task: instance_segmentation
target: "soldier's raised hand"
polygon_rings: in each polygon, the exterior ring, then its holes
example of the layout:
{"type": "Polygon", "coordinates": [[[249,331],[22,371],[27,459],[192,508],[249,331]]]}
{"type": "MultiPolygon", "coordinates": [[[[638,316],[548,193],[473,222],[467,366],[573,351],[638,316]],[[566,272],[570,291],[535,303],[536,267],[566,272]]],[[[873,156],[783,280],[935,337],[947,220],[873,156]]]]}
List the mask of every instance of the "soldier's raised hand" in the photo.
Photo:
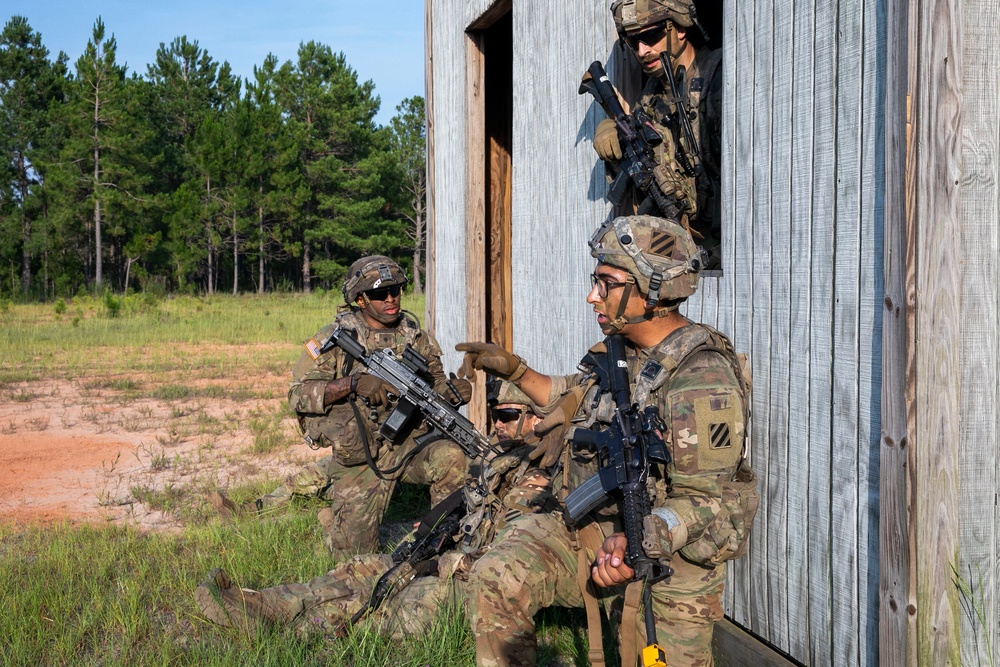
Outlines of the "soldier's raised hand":
{"type": "Polygon", "coordinates": [[[604,160],[609,161],[621,161],[623,154],[618,135],[617,126],[613,119],[607,118],[599,123],[595,131],[593,142],[593,146],[599,157],[604,160]]]}
{"type": "Polygon", "coordinates": [[[466,342],[455,345],[456,351],[466,352],[458,372],[458,377],[473,379],[475,370],[483,370],[503,379],[513,381],[522,376],[527,367],[522,359],[496,344],[476,342],[466,342]]]}

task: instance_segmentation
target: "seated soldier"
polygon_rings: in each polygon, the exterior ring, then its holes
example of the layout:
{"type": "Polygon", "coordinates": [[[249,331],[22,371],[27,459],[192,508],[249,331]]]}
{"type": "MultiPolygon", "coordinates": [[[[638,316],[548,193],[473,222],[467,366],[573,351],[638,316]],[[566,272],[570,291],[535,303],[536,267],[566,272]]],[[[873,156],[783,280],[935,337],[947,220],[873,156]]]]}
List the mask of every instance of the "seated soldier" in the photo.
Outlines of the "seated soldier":
{"type": "MultiPolygon", "coordinates": [[[[550,493],[548,473],[531,464],[531,458],[545,448],[523,442],[521,434],[529,434],[528,441],[539,443],[530,434],[540,420],[533,403],[511,383],[498,383],[487,386],[495,432],[490,441],[499,445],[493,458],[486,462],[477,477],[467,480],[463,500],[466,505],[457,512],[461,517],[456,547],[434,557],[435,565],[432,575],[416,577],[370,614],[382,629],[396,637],[428,630],[439,609],[450,602],[464,605],[464,578],[474,560],[484,553],[498,529],[519,514],[549,511],[556,506],[550,493]]],[[[368,602],[378,580],[395,565],[391,554],[373,554],[356,556],[324,575],[301,584],[287,584],[257,591],[235,587],[229,575],[217,568],[196,590],[195,598],[203,614],[213,622],[224,626],[245,627],[260,621],[294,626],[304,637],[316,633],[337,636],[368,602]]]]}
{"type": "Polygon", "coordinates": [[[454,404],[465,404],[471,395],[471,383],[444,375],[439,345],[429,333],[421,329],[415,317],[400,308],[400,298],[408,279],[399,265],[387,257],[375,255],[359,259],[350,266],[343,288],[346,305],[334,319],[311,339],[293,369],[288,399],[308,443],[333,449],[331,454],[305,467],[272,492],[239,507],[219,492],[208,498],[221,511],[232,514],[271,508],[287,503],[293,495],[318,496],[332,502],[319,513],[324,543],[338,558],[373,551],[378,546],[378,528],[397,481],[430,485],[431,501],[435,504],[463,485],[468,462],[460,447],[449,440],[437,440],[414,454],[417,447],[411,436],[396,445],[378,434],[380,426],[396,404],[390,387],[336,346],[317,356],[318,348],[338,326],[353,332],[367,352],[389,348],[399,357],[408,345],[427,360],[435,390],[454,404]]]}

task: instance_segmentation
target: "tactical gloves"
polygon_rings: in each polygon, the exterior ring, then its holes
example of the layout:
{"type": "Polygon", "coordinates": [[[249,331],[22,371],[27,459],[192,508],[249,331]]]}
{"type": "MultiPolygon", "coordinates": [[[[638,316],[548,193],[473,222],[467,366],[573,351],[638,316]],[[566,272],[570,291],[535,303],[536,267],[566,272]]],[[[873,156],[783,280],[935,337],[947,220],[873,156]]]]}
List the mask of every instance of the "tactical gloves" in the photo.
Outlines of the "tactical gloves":
{"type": "Polygon", "coordinates": [[[458,378],[454,373],[451,373],[449,378],[442,378],[437,381],[434,386],[434,390],[450,402],[457,405],[465,405],[471,400],[472,392],[472,384],[467,380],[458,378]]]}
{"type": "Polygon", "coordinates": [[[537,436],[543,436],[530,453],[528,457],[532,460],[538,460],[541,468],[548,468],[555,464],[562,453],[565,446],[565,442],[562,436],[562,432],[552,433],[557,427],[568,424],[575,415],[583,398],[585,387],[575,386],[560,397],[547,416],[534,426],[533,432],[537,436]]]}
{"type": "Polygon", "coordinates": [[[500,346],[492,343],[468,342],[455,345],[455,350],[466,353],[458,373],[458,377],[473,379],[475,370],[484,370],[502,379],[514,382],[522,376],[528,367],[521,358],[507,351],[500,346]]]}
{"type": "Polygon", "coordinates": [[[623,155],[618,135],[617,126],[613,119],[607,118],[599,123],[596,129],[593,141],[593,146],[598,155],[602,160],[609,161],[620,161],[623,155]]]}
{"type": "Polygon", "coordinates": [[[360,373],[352,376],[352,388],[357,395],[364,398],[370,406],[374,407],[387,404],[389,401],[389,392],[391,387],[375,376],[365,373],[360,373]]]}

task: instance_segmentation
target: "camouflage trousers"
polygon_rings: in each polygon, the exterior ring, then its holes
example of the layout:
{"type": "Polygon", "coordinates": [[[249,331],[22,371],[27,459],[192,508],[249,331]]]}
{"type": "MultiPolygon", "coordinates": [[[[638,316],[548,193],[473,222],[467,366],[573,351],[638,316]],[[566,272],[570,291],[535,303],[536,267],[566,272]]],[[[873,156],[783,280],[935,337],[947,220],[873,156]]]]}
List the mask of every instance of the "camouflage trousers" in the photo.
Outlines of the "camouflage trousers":
{"type": "MultiPolygon", "coordinates": [[[[536,662],[535,612],[549,606],[584,607],[584,600],[577,583],[578,552],[572,547],[572,537],[560,514],[534,514],[518,517],[499,533],[493,547],[475,563],[470,574],[468,586],[469,612],[476,641],[476,662],[480,667],[531,666],[536,662]]],[[[708,570],[675,557],[672,563],[676,573],[669,581],[656,584],[651,594],[659,645],[665,649],[669,667],[711,667],[713,663],[711,645],[713,624],[723,616],[721,598],[725,575],[725,565],[708,570]]],[[[632,618],[621,618],[624,587],[599,590],[599,600],[615,626],[620,628],[629,622],[637,628],[640,647],[645,645],[644,617],[641,611],[632,618]]],[[[587,562],[592,562],[596,553],[586,549],[587,562]]]]}
{"type": "MultiPolygon", "coordinates": [[[[324,575],[303,583],[287,584],[259,591],[273,621],[291,625],[301,637],[321,635],[334,640],[344,625],[368,600],[377,580],[393,565],[390,556],[383,554],[368,554],[352,558],[324,575]]],[[[442,610],[458,609],[464,597],[464,582],[451,577],[423,576],[415,579],[364,621],[396,639],[429,631],[442,610]]]]}
{"type": "MultiPolygon", "coordinates": [[[[392,481],[381,480],[367,464],[344,466],[331,455],[320,459],[286,479],[285,484],[261,499],[262,508],[272,507],[288,502],[292,495],[319,496],[331,502],[330,507],[320,510],[319,519],[322,526],[324,543],[338,559],[376,551],[378,546],[378,530],[397,481],[430,485],[431,504],[435,504],[463,485],[467,468],[467,460],[461,449],[450,441],[441,440],[428,445],[408,463],[400,474],[387,475],[392,481]]],[[[415,446],[410,439],[401,446],[390,448],[383,444],[375,460],[380,469],[394,468],[415,446]]]]}

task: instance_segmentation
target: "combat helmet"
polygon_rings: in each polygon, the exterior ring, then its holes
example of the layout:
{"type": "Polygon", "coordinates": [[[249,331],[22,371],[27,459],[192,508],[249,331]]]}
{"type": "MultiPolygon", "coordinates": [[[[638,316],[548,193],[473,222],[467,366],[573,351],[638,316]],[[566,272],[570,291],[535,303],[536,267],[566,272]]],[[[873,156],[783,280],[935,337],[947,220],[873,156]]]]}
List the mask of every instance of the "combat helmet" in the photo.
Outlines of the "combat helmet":
{"type": "Polygon", "coordinates": [[[361,293],[369,290],[396,285],[406,286],[408,280],[402,268],[393,260],[385,256],[373,255],[356,260],[349,268],[343,287],[343,293],[347,304],[353,304],[361,293]]]}
{"type": "Polygon", "coordinates": [[[624,42],[625,35],[640,32],[651,26],[656,25],[668,20],[677,26],[686,29],[696,26],[701,28],[697,18],[695,6],[693,0],[614,0],[610,7],[618,34],[624,42]]]}
{"type": "MultiPolygon", "coordinates": [[[[644,215],[607,219],[596,231],[590,241],[591,253],[599,262],[623,269],[630,275],[625,290],[631,290],[633,283],[646,297],[647,305],[655,309],[649,317],[663,316],[696,291],[702,263],[701,253],[688,231],[678,223],[662,218],[644,215]],[[665,306],[655,307],[665,301],[665,306]]],[[[622,316],[630,292],[626,292],[620,301],[619,312],[611,324],[617,329],[632,321],[622,316]]],[[[649,319],[645,317],[633,320],[649,319]]]]}

